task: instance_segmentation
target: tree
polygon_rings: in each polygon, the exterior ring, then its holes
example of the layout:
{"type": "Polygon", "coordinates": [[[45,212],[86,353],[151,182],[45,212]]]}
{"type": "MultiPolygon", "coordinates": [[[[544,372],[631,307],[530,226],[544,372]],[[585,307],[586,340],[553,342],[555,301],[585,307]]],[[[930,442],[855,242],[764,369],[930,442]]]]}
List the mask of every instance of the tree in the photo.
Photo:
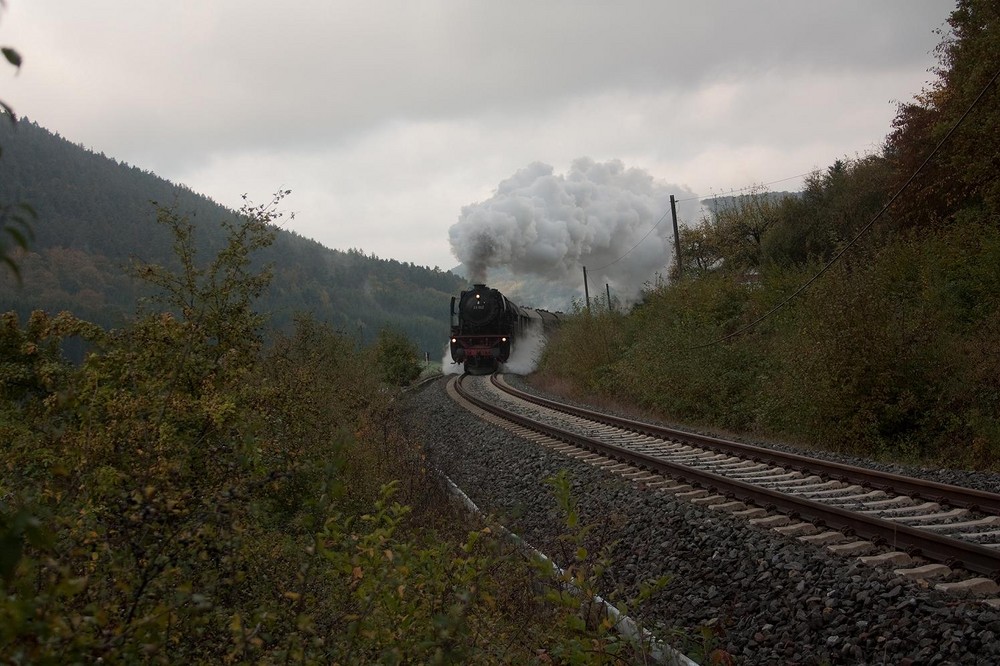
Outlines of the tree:
{"type": "Polygon", "coordinates": [[[692,268],[696,274],[712,270],[722,269],[731,272],[756,273],[762,264],[762,243],[767,232],[776,222],[783,195],[768,192],[762,189],[755,189],[748,194],[735,197],[719,198],[704,202],[712,209],[712,216],[703,219],[698,227],[681,231],[682,256],[685,262],[685,268],[692,268]]]}
{"type": "Polygon", "coordinates": [[[716,228],[710,218],[704,216],[696,227],[681,226],[679,232],[683,270],[684,275],[701,275],[720,266],[723,260],[721,248],[716,228]]]}
{"type": "Polygon", "coordinates": [[[1000,135],[995,131],[1000,122],[1000,88],[994,78],[1000,69],[1000,6],[993,0],[960,0],[948,20],[951,29],[936,49],[938,57],[937,80],[910,103],[900,104],[887,145],[887,153],[896,166],[896,187],[901,186],[920,166],[982,93],[970,114],[913,182],[907,195],[900,199],[897,218],[907,227],[951,219],[962,209],[977,209],[993,216],[1000,212],[1000,181],[995,177],[1000,164],[1000,135]]]}
{"type": "Polygon", "coordinates": [[[374,351],[376,362],[379,368],[381,378],[387,383],[399,386],[405,386],[420,375],[421,369],[419,358],[419,353],[415,345],[401,332],[389,329],[382,329],[379,334],[374,347],[374,351]]]}
{"type": "Polygon", "coordinates": [[[170,229],[175,238],[174,251],[181,264],[181,271],[177,273],[158,265],[136,262],[131,266],[134,275],[160,288],[161,292],[152,299],[182,318],[185,328],[190,329],[190,343],[183,350],[183,354],[201,353],[210,368],[229,362],[225,357],[238,361],[255,356],[260,344],[260,328],[265,318],[252,309],[252,305],[263,293],[271,281],[272,273],[270,265],[255,273],[251,265],[251,254],[272,244],[275,234],[273,222],[280,217],[275,208],[290,191],[282,190],[277,193],[269,204],[255,206],[248,203],[239,212],[240,224],[222,222],[230,241],[207,267],[199,268],[196,264],[196,252],[193,240],[194,226],[188,218],[180,215],[173,208],[158,208],[158,221],[170,229]]]}
{"type": "Polygon", "coordinates": [[[765,235],[762,244],[762,258],[765,265],[801,265],[811,261],[826,261],[882,208],[887,198],[891,169],[887,160],[880,154],[849,160],[838,160],[825,171],[815,171],[806,178],[805,189],[800,197],[789,197],[782,200],[777,210],[777,220],[765,235]]]}

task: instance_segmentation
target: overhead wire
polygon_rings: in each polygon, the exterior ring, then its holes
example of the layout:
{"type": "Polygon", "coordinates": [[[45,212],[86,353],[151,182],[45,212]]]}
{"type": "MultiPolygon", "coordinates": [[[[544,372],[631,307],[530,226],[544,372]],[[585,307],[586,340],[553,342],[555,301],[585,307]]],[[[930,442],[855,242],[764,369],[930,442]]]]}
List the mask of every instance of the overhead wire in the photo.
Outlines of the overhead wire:
{"type": "Polygon", "coordinates": [[[752,190],[757,187],[763,187],[804,177],[809,175],[815,171],[807,172],[771,181],[764,183],[756,184],[734,189],[709,197],[703,197],[697,196],[680,199],[676,199],[675,203],[701,199],[710,199],[725,196],[739,192],[743,192],[752,190]]]}
{"type": "Polygon", "coordinates": [[[835,255],[813,276],[782,301],[765,313],[739,329],[717,339],[700,345],[684,348],[686,350],[694,350],[710,347],[743,334],[771,316],[790,302],[816,281],[846,253],[875,223],[916,178],[940,149],[950,138],[972,111],[1000,76],[1000,68],[997,71],[966,110],[920,165],[875,216],[835,255]]]}
{"type": "Polygon", "coordinates": [[[593,270],[599,271],[609,267],[619,262],[640,245],[658,226],[666,217],[670,211],[668,210],[663,214],[644,236],[629,249],[615,260],[603,266],[593,270]]]}

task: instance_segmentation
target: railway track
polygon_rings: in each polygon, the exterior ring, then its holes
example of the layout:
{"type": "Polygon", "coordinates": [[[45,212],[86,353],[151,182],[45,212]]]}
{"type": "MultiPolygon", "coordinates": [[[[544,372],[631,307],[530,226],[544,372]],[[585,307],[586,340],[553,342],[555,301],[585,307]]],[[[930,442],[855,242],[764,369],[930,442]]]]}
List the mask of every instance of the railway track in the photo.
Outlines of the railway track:
{"type": "Polygon", "coordinates": [[[997,594],[1000,577],[1000,495],[830,462],[612,416],[560,403],[518,391],[496,376],[452,379],[455,392],[476,407],[552,441],[566,453],[596,464],[624,471],[635,481],[713,508],[740,515],[754,523],[820,545],[843,555],[863,555],[881,546],[887,552],[868,558],[900,566],[929,563],[898,571],[905,576],[928,579],[945,576],[955,580],[954,569],[964,569],[978,576],[936,585],[943,590],[997,594]]]}

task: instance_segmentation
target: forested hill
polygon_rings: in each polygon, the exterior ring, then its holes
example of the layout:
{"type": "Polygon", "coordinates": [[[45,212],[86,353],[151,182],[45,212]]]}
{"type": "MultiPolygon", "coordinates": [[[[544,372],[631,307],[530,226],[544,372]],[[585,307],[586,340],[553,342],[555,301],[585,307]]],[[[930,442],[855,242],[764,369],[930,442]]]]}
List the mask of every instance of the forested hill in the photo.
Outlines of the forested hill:
{"type": "MultiPolygon", "coordinates": [[[[132,257],[169,265],[173,260],[171,233],[157,223],[155,201],[189,215],[196,226],[196,242],[200,261],[209,261],[226,240],[220,222],[234,219],[234,213],[185,187],[172,184],[154,174],[95,153],[54,134],[25,118],[15,124],[0,121],[0,203],[28,202],[37,212],[31,253],[19,261],[23,282],[20,287],[9,270],[0,274],[0,311],[14,310],[24,317],[32,310],[67,311],[105,326],[116,326],[133,313],[141,288],[122,270],[132,257]]],[[[259,261],[274,264],[274,280],[257,307],[270,315],[270,326],[283,329],[297,313],[307,313],[369,343],[384,326],[402,331],[434,359],[446,344],[449,298],[463,287],[464,280],[448,272],[370,256],[357,249],[345,252],[330,249],[290,231],[280,229],[273,245],[260,253],[259,261]]]]}

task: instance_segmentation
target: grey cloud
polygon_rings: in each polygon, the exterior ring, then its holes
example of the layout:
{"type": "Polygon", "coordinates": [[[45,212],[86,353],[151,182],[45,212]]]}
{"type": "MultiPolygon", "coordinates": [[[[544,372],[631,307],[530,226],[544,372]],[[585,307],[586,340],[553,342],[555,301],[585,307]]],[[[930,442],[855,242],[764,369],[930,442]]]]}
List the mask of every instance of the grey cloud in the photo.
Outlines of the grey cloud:
{"type": "MultiPolygon", "coordinates": [[[[355,229],[413,227],[413,234],[442,239],[431,263],[449,263],[445,233],[463,205],[487,195],[499,176],[538,160],[561,167],[580,154],[640,166],[669,181],[689,183],[704,194],[791,175],[876,143],[890,128],[892,99],[917,93],[938,37],[932,33],[954,6],[937,0],[651,1],[364,2],[231,0],[162,4],[113,0],[11,0],[2,18],[3,39],[26,56],[21,73],[5,82],[4,99],[19,112],[83,145],[192,186],[222,201],[249,190],[262,197],[279,185],[289,186],[304,203],[296,222],[309,223],[320,241],[337,248],[370,242],[355,229]]],[[[540,222],[542,238],[524,258],[552,266],[579,257],[599,267],[570,229],[563,240],[540,222]]],[[[643,267],[665,267],[665,225],[628,255],[643,267]]],[[[541,208],[558,210],[539,188],[546,177],[556,190],[570,188],[554,170],[517,187],[541,208]]],[[[414,244],[401,245],[402,233],[383,233],[370,251],[413,258],[414,244]]],[[[512,200],[493,210],[519,220],[512,200]]],[[[609,269],[624,283],[633,277],[617,263],[609,269]]],[[[664,210],[655,184],[648,209],[664,210]]],[[[597,247],[606,241],[597,234],[588,242],[597,247]]],[[[652,225],[648,211],[635,215],[652,225]]]]}
{"type": "MultiPolygon", "coordinates": [[[[74,109],[67,122],[90,122],[95,141],[112,140],[145,159],[154,153],[141,145],[150,133],[170,133],[170,145],[156,149],[160,161],[168,150],[174,160],[193,161],[205,153],[253,145],[257,148],[331,146],[353,133],[371,131],[394,121],[460,120],[484,113],[531,115],[575,99],[605,92],[687,91],[714,79],[736,79],[769,70],[883,68],[923,58],[936,39],[929,34],[948,12],[939,2],[906,0],[879,2],[663,2],[343,3],[312,0],[284,3],[227,0],[172,7],[104,1],[81,3],[74,16],[85,22],[55,22],[54,43],[70,45],[88,41],[103,44],[104,57],[95,61],[65,59],[58,64],[63,76],[89,82],[64,107],[74,109]],[[926,43],[912,36],[925,33],[926,43]]],[[[31,8],[18,8],[22,21],[32,21],[31,8]]],[[[45,63],[45,51],[27,57],[45,63]]]]}

